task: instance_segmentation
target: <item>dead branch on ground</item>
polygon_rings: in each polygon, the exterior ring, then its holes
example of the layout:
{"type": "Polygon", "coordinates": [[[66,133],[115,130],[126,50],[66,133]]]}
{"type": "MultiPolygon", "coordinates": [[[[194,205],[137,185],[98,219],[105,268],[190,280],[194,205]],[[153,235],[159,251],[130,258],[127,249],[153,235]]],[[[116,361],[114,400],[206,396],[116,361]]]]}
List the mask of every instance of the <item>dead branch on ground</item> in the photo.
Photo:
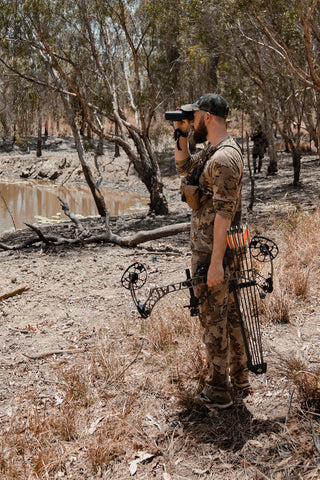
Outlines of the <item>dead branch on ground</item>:
{"type": "Polygon", "coordinates": [[[30,289],[29,288],[28,286],[21,286],[13,291],[2,294],[0,294],[0,301],[1,301],[14,296],[17,295],[21,294],[25,291],[30,289]]]}
{"type": "Polygon", "coordinates": [[[85,349],[67,349],[63,350],[54,350],[31,355],[24,353],[22,354],[26,357],[31,360],[37,360],[46,358],[50,356],[57,355],[73,354],[77,354],[85,351],[83,350],[85,349]]]}
{"type": "Polygon", "coordinates": [[[110,228],[109,215],[105,218],[105,233],[82,237],[84,232],[88,233],[82,225],[80,221],[74,214],[69,211],[69,207],[67,203],[63,201],[58,197],[61,203],[64,212],[76,226],[76,235],[72,238],[62,237],[44,234],[38,226],[33,224],[25,224],[31,229],[37,233],[37,236],[15,245],[9,245],[0,241],[0,249],[13,251],[17,250],[21,250],[40,242],[44,243],[46,247],[51,246],[71,245],[75,246],[96,243],[111,243],[123,247],[134,247],[143,243],[161,238],[176,235],[190,230],[190,223],[188,222],[169,225],[150,230],[140,231],[131,235],[121,236],[113,233],[110,228]]]}
{"type": "Polygon", "coordinates": [[[63,201],[58,195],[57,199],[58,198],[61,204],[61,207],[65,214],[76,226],[80,233],[82,233],[86,230],[85,229],[79,220],[73,212],[70,212],[68,203],[63,201]]]}

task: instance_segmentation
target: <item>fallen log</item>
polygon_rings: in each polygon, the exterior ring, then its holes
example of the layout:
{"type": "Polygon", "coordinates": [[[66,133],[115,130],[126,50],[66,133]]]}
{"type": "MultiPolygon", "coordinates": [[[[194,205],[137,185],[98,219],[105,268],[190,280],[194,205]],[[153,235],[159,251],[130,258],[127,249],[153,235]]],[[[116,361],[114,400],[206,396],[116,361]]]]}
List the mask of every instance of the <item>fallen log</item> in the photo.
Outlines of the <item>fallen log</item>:
{"type": "Polygon", "coordinates": [[[16,245],[8,245],[4,242],[0,242],[0,249],[7,250],[21,250],[37,243],[42,242],[47,246],[76,245],[80,245],[96,243],[110,243],[125,247],[133,247],[143,243],[165,237],[176,235],[190,230],[190,223],[188,222],[170,225],[169,225],[152,230],[140,231],[131,235],[122,236],[115,234],[110,231],[99,235],[94,235],[83,238],[75,237],[77,238],[58,237],[52,235],[48,236],[44,235],[41,231],[38,226],[27,224],[28,227],[37,232],[38,236],[16,245]]]}
{"type": "Polygon", "coordinates": [[[116,234],[113,234],[111,231],[101,235],[94,237],[90,237],[82,241],[85,243],[89,243],[102,241],[119,245],[120,246],[133,247],[145,242],[169,236],[177,235],[175,234],[186,232],[190,230],[190,222],[184,222],[186,223],[175,224],[157,228],[158,229],[144,231],[140,231],[135,234],[122,237],[116,234]]]}
{"type": "Polygon", "coordinates": [[[7,250],[20,250],[40,242],[45,244],[46,247],[50,246],[73,245],[80,245],[96,243],[110,243],[125,247],[134,247],[143,243],[165,237],[176,235],[190,230],[190,222],[180,223],[168,225],[151,230],[143,230],[131,235],[122,236],[112,233],[109,222],[109,214],[103,218],[105,226],[105,232],[100,234],[90,235],[90,232],[86,231],[79,220],[69,209],[68,204],[58,197],[64,212],[71,220],[75,224],[76,228],[75,236],[72,238],[63,237],[45,234],[38,225],[25,223],[32,231],[36,232],[37,236],[27,240],[17,245],[9,245],[4,242],[0,242],[0,249],[7,250]]]}
{"type": "Polygon", "coordinates": [[[16,245],[8,245],[4,242],[0,242],[0,249],[5,250],[22,250],[41,241],[48,247],[50,245],[54,246],[69,245],[87,245],[93,243],[112,243],[121,247],[134,247],[143,243],[160,238],[167,237],[181,233],[190,231],[190,225],[189,221],[184,223],[177,223],[173,225],[167,225],[164,227],[156,228],[153,230],[142,230],[132,235],[121,236],[111,232],[102,233],[101,235],[93,235],[86,238],[71,238],[50,236],[46,236],[41,232],[39,228],[28,224],[28,227],[37,232],[38,236],[16,245]]]}

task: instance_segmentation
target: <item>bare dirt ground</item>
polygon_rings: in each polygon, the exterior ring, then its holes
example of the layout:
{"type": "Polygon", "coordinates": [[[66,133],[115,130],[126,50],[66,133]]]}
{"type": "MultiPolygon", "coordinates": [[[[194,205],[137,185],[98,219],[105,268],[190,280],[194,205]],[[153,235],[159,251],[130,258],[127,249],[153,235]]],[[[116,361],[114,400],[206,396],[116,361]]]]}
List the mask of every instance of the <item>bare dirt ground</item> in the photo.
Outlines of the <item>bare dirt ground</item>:
{"type": "MultiPolygon", "coordinates": [[[[24,288],[24,292],[2,300],[0,304],[0,424],[0,479],[140,479],[188,480],[199,479],[249,480],[258,479],[320,479],[319,456],[316,443],[320,430],[317,415],[301,408],[296,390],[281,369],[282,358],[291,354],[299,354],[305,359],[318,361],[320,350],[320,307],[319,286],[314,282],[306,299],[290,304],[289,323],[277,323],[266,319],[262,325],[263,341],[268,369],[265,375],[251,376],[254,394],[224,412],[209,412],[193,405],[192,399],[206,374],[199,322],[183,308],[188,301],[186,294],[170,295],[158,303],[149,319],[142,320],[133,306],[128,290],[121,287],[120,279],[127,266],[136,261],[142,262],[151,273],[141,295],[146,297],[148,286],[172,283],[183,279],[190,260],[188,234],[181,234],[131,248],[105,244],[76,247],[46,247],[40,244],[21,251],[0,251],[1,270],[0,295],[24,288]]],[[[265,170],[256,179],[256,200],[253,213],[247,213],[250,185],[247,176],[244,191],[244,213],[253,230],[279,242],[280,254],[274,265],[281,264],[282,226],[299,211],[312,213],[319,205],[319,160],[313,155],[304,156],[302,166],[302,187],[291,188],[292,174],[290,156],[281,153],[278,176],[266,177],[265,170]]],[[[34,154],[4,153],[0,154],[0,169],[3,175],[22,175],[37,178],[49,177],[56,169],[55,182],[83,181],[75,153],[69,144],[58,143],[38,160],[34,154]]],[[[190,214],[187,206],[180,201],[178,177],[174,173],[171,156],[163,167],[165,189],[171,214],[167,217],[149,217],[139,214],[110,219],[113,231],[122,235],[171,223],[187,221],[190,214]]],[[[131,170],[125,157],[114,160],[110,149],[101,163],[106,185],[116,185],[145,193],[144,188],[131,170]]],[[[28,230],[4,234],[0,240],[10,244],[35,234],[28,230]]],[[[54,229],[65,235],[73,235],[74,226],[67,222],[42,229],[54,229]]],[[[98,219],[88,219],[83,222],[89,229],[104,230],[98,219]]]]}

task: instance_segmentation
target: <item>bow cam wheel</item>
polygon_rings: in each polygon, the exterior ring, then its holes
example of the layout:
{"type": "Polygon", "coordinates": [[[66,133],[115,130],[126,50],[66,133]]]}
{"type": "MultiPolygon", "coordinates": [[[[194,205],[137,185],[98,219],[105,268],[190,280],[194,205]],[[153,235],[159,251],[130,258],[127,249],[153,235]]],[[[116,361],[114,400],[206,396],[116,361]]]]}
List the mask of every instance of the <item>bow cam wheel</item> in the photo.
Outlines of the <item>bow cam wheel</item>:
{"type": "Polygon", "coordinates": [[[256,259],[257,261],[262,262],[266,262],[275,259],[278,254],[278,247],[275,242],[267,238],[259,236],[255,236],[251,241],[250,245],[250,249],[252,257],[256,259]]]}
{"type": "Polygon", "coordinates": [[[123,275],[121,279],[121,283],[124,288],[128,289],[132,288],[135,290],[140,289],[146,283],[147,277],[147,273],[146,269],[143,264],[139,263],[140,262],[135,262],[127,268],[123,275]]]}

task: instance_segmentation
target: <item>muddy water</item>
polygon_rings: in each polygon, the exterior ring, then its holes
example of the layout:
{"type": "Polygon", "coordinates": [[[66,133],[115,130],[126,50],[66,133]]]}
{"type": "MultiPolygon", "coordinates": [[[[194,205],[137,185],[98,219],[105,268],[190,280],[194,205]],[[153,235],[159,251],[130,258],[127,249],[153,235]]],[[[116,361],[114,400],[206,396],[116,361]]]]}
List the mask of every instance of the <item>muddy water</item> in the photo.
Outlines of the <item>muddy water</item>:
{"type": "MultiPolygon", "coordinates": [[[[23,228],[25,223],[52,223],[67,219],[62,211],[60,203],[57,197],[60,196],[62,200],[68,203],[71,211],[78,215],[85,216],[91,216],[98,215],[92,196],[89,189],[86,185],[74,185],[62,186],[56,185],[51,182],[0,178],[0,234],[5,231],[13,227],[18,228],[23,228]]],[[[123,215],[134,212],[146,210],[148,199],[146,195],[116,189],[106,188],[101,188],[111,215],[123,215]]]]}

